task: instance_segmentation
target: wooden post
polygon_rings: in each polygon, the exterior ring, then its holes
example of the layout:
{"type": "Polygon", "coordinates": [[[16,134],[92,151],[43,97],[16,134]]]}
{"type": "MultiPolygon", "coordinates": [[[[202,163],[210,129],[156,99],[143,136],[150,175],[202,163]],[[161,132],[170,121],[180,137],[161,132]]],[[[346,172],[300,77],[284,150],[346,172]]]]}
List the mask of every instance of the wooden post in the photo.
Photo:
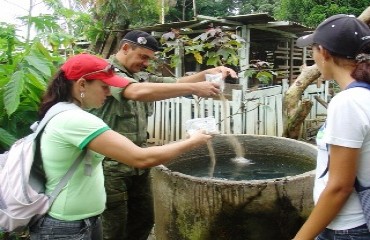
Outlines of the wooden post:
{"type": "Polygon", "coordinates": [[[294,39],[292,38],[290,38],[290,47],[289,60],[290,58],[289,65],[289,76],[290,84],[293,80],[293,73],[294,57],[294,39]]]}
{"type": "Polygon", "coordinates": [[[165,23],[164,18],[165,20],[165,0],[162,0],[161,3],[161,13],[160,20],[161,24],[164,24],[165,23]]]}
{"type": "Polygon", "coordinates": [[[240,53],[240,67],[241,71],[239,74],[239,82],[242,86],[243,92],[245,92],[248,88],[248,77],[244,76],[246,70],[249,69],[250,48],[250,29],[245,25],[243,25],[241,31],[241,36],[245,41],[245,42],[241,48],[240,53]]]}
{"type": "Polygon", "coordinates": [[[177,47],[175,49],[175,55],[177,55],[179,56],[179,60],[176,66],[175,71],[175,77],[178,78],[183,76],[184,74],[183,69],[183,65],[184,51],[183,44],[180,40],[176,40],[177,44],[177,47]]]}
{"type": "Polygon", "coordinates": [[[196,0],[193,0],[193,10],[194,18],[197,17],[197,13],[196,4],[196,0]]]}

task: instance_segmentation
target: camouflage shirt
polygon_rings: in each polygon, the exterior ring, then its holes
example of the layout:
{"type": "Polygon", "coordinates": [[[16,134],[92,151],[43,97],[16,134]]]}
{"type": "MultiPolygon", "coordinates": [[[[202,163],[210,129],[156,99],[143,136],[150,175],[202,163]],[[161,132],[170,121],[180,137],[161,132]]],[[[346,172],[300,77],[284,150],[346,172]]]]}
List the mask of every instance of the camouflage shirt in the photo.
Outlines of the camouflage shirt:
{"type": "MultiPolygon", "coordinates": [[[[122,92],[126,90],[123,88],[111,87],[111,94],[113,95],[108,97],[105,103],[101,108],[90,110],[90,112],[104,120],[110,128],[128,138],[137,145],[142,147],[146,146],[148,117],[153,113],[153,103],[130,100],[123,97],[122,92]]],[[[132,74],[123,66],[119,63],[115,56],[111,56],[109,61],[114,65],[116,73],[124,77],[129,77],[129,80],[133,83],[148,81],[150,82],[165,83],[172,83],[176,81],[176,79],[171,77],[160,77],[143,72],[132,74]]],[[[140,174],[142,171],[106,158],[104,165],[107,170],[113,174],[118,173],[124,173],[128,175],[133,175],[140,174]]]]}

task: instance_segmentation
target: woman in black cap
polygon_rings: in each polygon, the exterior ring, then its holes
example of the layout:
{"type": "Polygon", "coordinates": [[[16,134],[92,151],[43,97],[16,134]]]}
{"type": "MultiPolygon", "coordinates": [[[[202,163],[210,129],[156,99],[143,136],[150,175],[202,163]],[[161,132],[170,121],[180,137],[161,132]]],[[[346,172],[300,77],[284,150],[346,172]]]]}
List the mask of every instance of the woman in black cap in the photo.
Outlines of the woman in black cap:
{"type": "Polygon", "coordinates": [[[342,91],[335,96],[331,101],[328,108],[326,122],[318,132],[317,137],[318,154],[314,190],[315,207],[305,223],[296,235],[294,240],[311,240],[344,239],[359,240],[370,239],[369,227],[366,223],[366,212],[361,206],[366,204],[370,206],[370,202],[361,204],[358,183],[366,187],[370,186],[370,30],[368,26],[353,16],[340,14],[328,18],[317,27],[313,34],[299,38],[297,42],[298,47],[311,45],[313,49],[313,58],[322,76],[326,80],[334,79],[342,91]]]}

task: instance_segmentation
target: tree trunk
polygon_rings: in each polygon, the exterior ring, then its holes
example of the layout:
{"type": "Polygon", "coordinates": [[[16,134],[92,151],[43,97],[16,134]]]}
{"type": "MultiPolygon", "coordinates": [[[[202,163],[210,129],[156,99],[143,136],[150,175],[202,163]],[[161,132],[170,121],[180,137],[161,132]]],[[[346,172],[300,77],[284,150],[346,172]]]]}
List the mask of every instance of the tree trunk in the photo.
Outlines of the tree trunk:
{"type": "Polygon", "coordinates": [[[183,0],[182,16],[182,21],[183,21],[187,20],[185,19],[186,17],[185,18],[186,8],[186,0],[183,0]]]}
{"type": "Polygon", "coordinates": [[[196,18],[198,14],[197,15],[196,1],[197,0],[193,0],[193,10],[194,18],[196,18]]]}
{"type": "MultiPolygon", "coordinates": [[[[320,72],[318,70],[316,64],[311,66],[303,66],[301,73],[298,77],[289,88],[286,93],[283,100],[283,113],[284,127],[283,136],[294,139],[298,139],[301,135],[301,130],[305,119],[310,112],[313,104],[310,100],[306,99],[302,99],[302,95],[304,91],[307,87],[321,76],[320,72]]],[[[363,21],[370,26],[370,7],[369,7],[363,11],[363,13],[357,18],[362,21],[363,21]]]]}

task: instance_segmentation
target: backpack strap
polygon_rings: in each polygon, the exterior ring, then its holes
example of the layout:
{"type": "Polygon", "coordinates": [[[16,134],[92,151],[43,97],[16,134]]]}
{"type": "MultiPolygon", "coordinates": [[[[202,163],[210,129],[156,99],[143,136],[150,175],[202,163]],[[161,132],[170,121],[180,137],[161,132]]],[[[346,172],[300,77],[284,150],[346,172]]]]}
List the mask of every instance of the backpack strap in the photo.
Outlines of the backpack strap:
{"type": "Polygon", "coordinates": [[[328,153],[328,162],[326,167],[322,174],[321,174],[319,178],[321,178],[325,176],[327,174],[330,162],[330,157],[329,148],[329,144],[326,144],[326,148],[328,153]]]}
{"type": "Polygon", "coordinates": [[[49,201],[50,207],[54,201],[61,191],[66,185],[71,178],[80,163],[81,163],[87,152],[87,151],[86,147],[79,155],[75,160],[71,167],[70,167],[66,173],[59,182],[53,191],[49,196],[49,201]]]}
{"type": "Polygon", "coordinates": [[[369,83],[362,81],[354,81],[352,82],[347,86],[345,90],[356,87],[360,87],[365,88],[370,90],[370,83],[369,83]]]}
{"type": "MultiPolygon", "coordinates": [[[[79,155],[71,166],[66,173],[59,182],[53,191],[49,196],[49,209],[50,209],[57,196],[58,196],[61,191],[66,185],[76,170],[78,166],[86,155],[87,149],[85,148],[79,155]]],[[[29,224],[29,226],[32,226],[34,224],[44,216],[45,215],[35,215],[31,220],[29,224]]]]}
{"type": "MultiPolygon", "coordinates": [[[[75,109],[79,109],[79,107],[72,103],[63,102],[59,102],[49,109],[42,120],[39,122],[35,122],[31,127],[35,134],[32,134],[35,140],[43,130],[48,122],[55,116],[60,113],[65,111],[75,109]]],[[[64,176],[62,178],[49,196],[49,210],[52,205],[54,201],[61,191],[66,185],[76,170],[78,166],[82,161],[86,154],[88,150],[85,148],[79,155],[75,160],[64,176]]],[[[36,215],[31,221],[29,225],[30,226],[37,222],[37,221],[43,217],[43,215],[36,215]]]]}
{"type": "MultiPolygon", "coordinates": [[[[43,119],[39,122],[35,131],[35,137],[37,137],[43,130],[48,122],[55,116],[60,113],[68,110],[79,109],[80,109],[78,106],[72,103],[64,102],[59,102],[50,108],[45,115],[43,119]]],[[[49,200],[50,206],[51,206],[55,199],[68,182],[74,173],[80,163],[81,163],[87,152],[87,149],[85,148],[74,161],[73,163],[66,173],[59,182],[51,194],[50,193],[49,200]]]]}
{"type": "Polygon", "coordinates": [[[35,139],[36,138],[44,128],[49,121],[50,120],[55,116],[60,113],[69,110],[78,109],[80,108],[76,105],[72,103],[64,102],[59,102],[50,108],[40,122],[37,122],[32,125],[31,128],[36,134],[34,134],[35,139]]]}

